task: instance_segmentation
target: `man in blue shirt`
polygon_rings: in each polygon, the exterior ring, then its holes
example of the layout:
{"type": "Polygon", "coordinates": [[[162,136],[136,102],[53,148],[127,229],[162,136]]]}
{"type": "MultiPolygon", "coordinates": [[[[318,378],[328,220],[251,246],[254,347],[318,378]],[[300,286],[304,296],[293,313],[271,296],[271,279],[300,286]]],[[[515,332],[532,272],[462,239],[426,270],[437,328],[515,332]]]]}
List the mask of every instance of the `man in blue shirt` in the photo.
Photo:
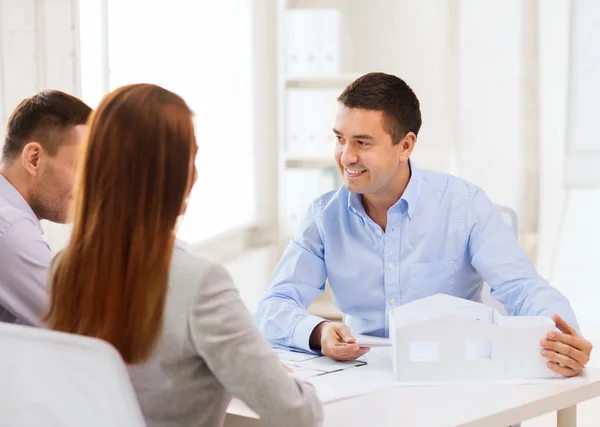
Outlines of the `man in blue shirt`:
{"type": "Polygon", "coordinates": [[[369,351],[355,343],[354,333],[388,337],[388,309],[441,292],[478,302],[484,280],[491,286],[491,295],[503,304],[510,315],[536,315],[553,316],[559,330],[541,338],[540,349],[547,358],[549,367],[564,376],[577,375],[589,360],[592,345],[577,333],[578,324],[567,299],[540,276],[495,207],[482,190],[474,185],[451,175],[418,169],[410,159],[421,124],[419,101],[408,85],[400,78],[382,73],[370,73],[358,79],[347,87],[338,99],[340,105],[333,131],[337,138],[335,157],[345,185],[318,198],[310,205],[302,227],[287,248],[258,307],[257,324],[271,343],[311,351],[319,351],[333,359],[351,360],[369,351]],[[330,284],[337,307],[345,314],[344,326],[309,314],[306,310],[315,298],[324,291],[326,279],[330,284]]]}
{"type": "Polygon", "coordinates": [[[44,219],[58,223],[68,223],[79,153],[86,130],[86,122],[92,111],[90,107],[78,98],[57,90],[46,90],[21,101],[8,120],[0,164],[0,322],[16,323],[31,326],[43,326],[42,317],[48,307],[47,270],[51,260],[51,251],[43,236],[43,231],[40,221],[44,219]]]}

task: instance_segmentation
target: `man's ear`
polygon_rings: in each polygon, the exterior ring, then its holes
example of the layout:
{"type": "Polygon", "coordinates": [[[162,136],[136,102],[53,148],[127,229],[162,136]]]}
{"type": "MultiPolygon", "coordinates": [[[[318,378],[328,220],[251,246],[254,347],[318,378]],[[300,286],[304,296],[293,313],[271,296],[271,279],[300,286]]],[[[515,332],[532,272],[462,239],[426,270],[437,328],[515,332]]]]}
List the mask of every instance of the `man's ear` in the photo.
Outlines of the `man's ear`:
{"type": "Polygon", "coordinates": [[[43,151],[42,145],[37,142],[28,142],[24,147],[21,154],[21,160],[23,168],[32,176],[37,176],[39,172],[39,167],[40,161],[43,151]]]}
{"type": "Polygon", "coordinates": [[[407,161],[410,156],[416,143],[417,138],[416,134],[412,132],[408,132],[400,141],[398,144],[401,151],[401,157],[407,161]]]}

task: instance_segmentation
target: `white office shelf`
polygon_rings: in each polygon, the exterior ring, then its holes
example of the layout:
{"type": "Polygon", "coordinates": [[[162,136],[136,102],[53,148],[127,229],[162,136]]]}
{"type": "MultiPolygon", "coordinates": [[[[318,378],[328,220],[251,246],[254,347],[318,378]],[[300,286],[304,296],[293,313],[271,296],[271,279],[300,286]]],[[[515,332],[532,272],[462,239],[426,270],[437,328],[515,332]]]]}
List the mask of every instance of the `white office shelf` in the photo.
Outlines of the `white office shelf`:
{"type": "Polygon", "coordinates": [[[285,163],[286,168],[299,169],[311,169],[332,168],[336,168],[337,165],[333,157],[333,155],[329,156],[300,156],[290,155],[286,156],[285,163]]]}
{"type": "Polygon", "coordinates": [[[316,89],[340,89],[340,91],[353,81],[361,75],[358,74],[340,74],[342,75],[323,76],[307,77],[287,78],[285,81],[287,88],[316,89]]]}
{"type": "Polygon", "coordinates": [[[336,143],[331,130],[334,124],[337,107],[336,99],[346,86],[359,77],[352,65],[351,57],[342,55],[351,48],[352,40],[343,29],[343,13],[348,5],[347,0],[277,0],[278,58],[277,86],[278,104],[278,173],[280,193],[290,195],[279,199],[278,213],[280,237],[295,235],[310,204],[315,198],[341,185],[333,152],[336,143]]]}
{"type": "Polygon", "coordinates": [[[301,9],[310,9],[339,8],[345,5],[349,0],[286,0],[287,4],[287,8],[292,9],[296,8],[301,9]]]}

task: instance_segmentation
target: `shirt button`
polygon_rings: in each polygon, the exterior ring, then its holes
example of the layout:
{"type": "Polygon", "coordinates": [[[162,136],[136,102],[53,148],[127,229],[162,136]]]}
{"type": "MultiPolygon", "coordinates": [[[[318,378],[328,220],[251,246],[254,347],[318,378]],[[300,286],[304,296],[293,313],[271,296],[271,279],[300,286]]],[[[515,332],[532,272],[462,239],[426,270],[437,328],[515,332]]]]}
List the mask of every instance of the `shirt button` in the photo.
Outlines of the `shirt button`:
{"type": "Polygon", "coordinates": [[[389,304],[391,305],[395,305],[396,302],[395,297],[394,299],[393,297],[389,299],[389,304]]]}
{"type": "Polygon", "coordinates": [[[381,230],[377,230],[377,234],[381,236],[383,233],[383,231],[381,230]]]}
{"type": "Polygon", "coordinates": [[[393,269],[394,268],[394,264],[391,263],[387,266],[391,269],[393,269]]]}

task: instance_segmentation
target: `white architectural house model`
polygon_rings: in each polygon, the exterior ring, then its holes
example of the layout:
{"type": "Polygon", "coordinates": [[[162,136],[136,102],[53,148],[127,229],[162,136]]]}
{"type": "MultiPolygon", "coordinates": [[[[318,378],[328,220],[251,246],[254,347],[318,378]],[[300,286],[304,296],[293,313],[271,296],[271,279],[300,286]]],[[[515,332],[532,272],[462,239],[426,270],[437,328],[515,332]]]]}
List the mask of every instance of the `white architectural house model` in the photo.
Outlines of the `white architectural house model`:
{"type": "Polygon", "coordinates": [[[554,321],[546,317],[528,316],[502,316],[494,309],[486,305],[442,294],[432,296],[393,308],[389,313],[390,335],[394,376],[397,381],[455,381],[553,378],[558,376],[546,366],[547,360],[541,354],[540,340],[551,330],[555,329],[554,321]]]}

